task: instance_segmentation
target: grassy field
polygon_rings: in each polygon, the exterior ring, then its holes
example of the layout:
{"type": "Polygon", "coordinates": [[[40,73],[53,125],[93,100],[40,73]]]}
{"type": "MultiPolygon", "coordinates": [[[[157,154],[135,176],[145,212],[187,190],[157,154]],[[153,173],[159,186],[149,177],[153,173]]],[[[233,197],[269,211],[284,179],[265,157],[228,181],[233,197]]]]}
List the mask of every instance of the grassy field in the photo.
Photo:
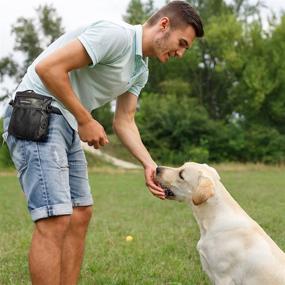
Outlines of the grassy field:
{"type": "MultiPolygon", "coordinates": [[[[185,204],[172,201],[161,201],[152,197],[144,186],[143,174],[139,172],[124,172],[113,169],[107,171],[90,173],[90,179],[95,201],[94,214],[89,230],[86,248],[86,253],[81,275],[80,284],[93,285],[203,285],[210,284],[201,269],[196,246],[199,236],[198,228],[193,218],[190,208],[185,204]],[[135,238],[130,243],[125,240],[126,235],[131,235],[135,238]]],[[[220,173],[224,184],[238,202],[267,232],[284,251],[285,249],[285,183],[284,168],[258,168],[226,166],[220,168],[220,173]]],[[[0,285],[6,285],[29,284],[27,261],[27,255],[32,227],[25,205],[24,198],[15,175],[7,173],[0,176],[0,285]]]]}

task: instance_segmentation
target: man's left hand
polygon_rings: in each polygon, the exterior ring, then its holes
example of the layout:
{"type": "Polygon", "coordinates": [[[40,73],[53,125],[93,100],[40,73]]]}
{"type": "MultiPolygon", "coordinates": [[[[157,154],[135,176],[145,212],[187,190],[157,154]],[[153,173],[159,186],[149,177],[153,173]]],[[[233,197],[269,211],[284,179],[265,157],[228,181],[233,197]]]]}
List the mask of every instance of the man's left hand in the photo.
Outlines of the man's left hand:
{"type": "Polygon", "coordinates": [[[144,172],[145,170],[145,177],[146,185],[151,193],[158,198],[164,200],[165,198],[165,193],[163,189],[155,182],[155,177],[156,165],[152,165],[150,166],[146,166],[144,172]]]}

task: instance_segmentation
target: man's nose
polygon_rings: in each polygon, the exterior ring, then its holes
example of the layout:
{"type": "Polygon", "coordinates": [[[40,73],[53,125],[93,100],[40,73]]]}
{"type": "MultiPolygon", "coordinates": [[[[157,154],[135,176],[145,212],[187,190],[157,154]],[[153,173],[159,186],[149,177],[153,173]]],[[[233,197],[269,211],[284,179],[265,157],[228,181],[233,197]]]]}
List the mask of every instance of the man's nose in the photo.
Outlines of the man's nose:
{"type": "Polygon", "coordinates": [[[182,58],[184,54],[186,49],[185,48],[181,48],[177,50],[176,51],[176,56],[180,58],[182,58]]]}

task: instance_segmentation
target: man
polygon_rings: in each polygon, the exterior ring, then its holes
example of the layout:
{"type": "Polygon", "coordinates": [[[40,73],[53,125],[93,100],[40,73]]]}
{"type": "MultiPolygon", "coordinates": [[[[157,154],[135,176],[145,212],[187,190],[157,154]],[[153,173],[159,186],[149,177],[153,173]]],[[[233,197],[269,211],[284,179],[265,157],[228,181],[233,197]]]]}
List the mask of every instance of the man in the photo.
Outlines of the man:
{"type": "MultiPolygon", "coordinates": [[[[195,38],[203,36],[203,28],[200,18],[189,4],[183,1],[173,1],[159,10],[143,25],[132,26],[125,23],[113,23],[109,21],[98,21],[91,25],[63,35],[46,49],[31,65],[16,91],[32,90],[36,93],[54,98],[52,105],[60,110],[62,114],[51,114],[49,126],[48,138],[44,143],[18,139],[6,131],[4,134],[14,162],[19,174],[20,182],[28,202],[28,207],[35,225],[29,256],[29,265],[32,284],[77,284],[84,252],[84,241],[92,211],[93,202],[87,176],[86,160],[80,145],[80,139],[95,148],[100,148],[109,142],[103,127],[90,115],[90,111],[116,98],[117,102],[113,125],[114,130],[122,142],[144,167],[146,184],[152,194],[161,199],[165,198],[164,191],[153,181],[156,165],[142,142],[134,119],[138,97],[148,78],[147,57],[155,57],[164,63],[171,57],[182,57],[186,50],[190,48],[195,38]]],[[[9,106],[4,119],[4,130],[7,130],[13,108],[9,106]]]]}

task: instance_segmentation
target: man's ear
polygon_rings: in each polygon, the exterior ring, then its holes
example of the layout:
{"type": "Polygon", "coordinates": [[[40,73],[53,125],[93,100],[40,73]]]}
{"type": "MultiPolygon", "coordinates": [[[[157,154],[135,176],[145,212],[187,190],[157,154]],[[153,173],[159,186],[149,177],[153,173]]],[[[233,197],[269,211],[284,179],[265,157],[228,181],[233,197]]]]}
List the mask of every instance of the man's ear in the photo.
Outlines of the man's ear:
{"type": "Polygon", "coordinates": [[[170,25],[170,21],[168,17],[164,17],[160,19],[160,27],[162,31],[164,31],[168,30],[168,29],[170,25]]]}
{"type": "Polygon", "coordinates": [[[194,204],[195,205],[199,205],[205,202],[211,197],[214,195],[214,185],[211,179],[207,177],[203,176],[201,176],[199,180],[198,186],[197,189],[193,192],[192,196],[192,200],[194,204]]]}

